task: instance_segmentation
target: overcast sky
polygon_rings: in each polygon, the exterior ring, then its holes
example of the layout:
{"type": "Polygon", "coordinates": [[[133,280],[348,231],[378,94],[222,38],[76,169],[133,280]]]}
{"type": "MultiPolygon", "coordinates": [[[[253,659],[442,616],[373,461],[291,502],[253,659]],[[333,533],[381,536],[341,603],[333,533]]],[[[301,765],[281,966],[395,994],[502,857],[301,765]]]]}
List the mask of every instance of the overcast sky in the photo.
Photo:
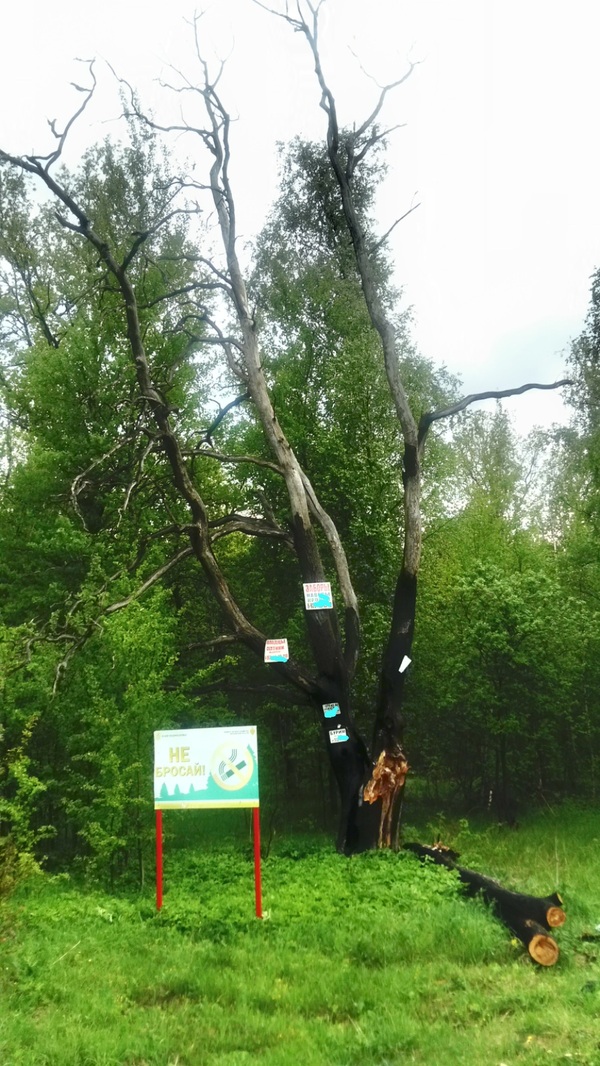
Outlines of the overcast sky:
{"type": "MultiPolygon", "coordinates": [[[[600,98],[600,3],[592,0],[326,0],[322,32],[323,60],[344,122],[362,121],[378,94],[372,79],[393,81],[411,59],[420,61],[409,81],[389,98],[388,124],[404,123],[390,142],[390,171],[378,205],[382,232],[417,199],[421,206],[395,231],[391,245],[405,302],[414,307],[414,334],[422,353],[462,376],[465,391],[510,387],[530,380],[549,381],[561,375],[561,354],[582,326],[588,303],[590,273],[600,262],[600,151],[597,145],[597,109],[600,98]]],[[[190,20],[195,7],[181,0],[141,5],[130,0],[21,0],[3,11],[0,50],[0,146],[17,153],[44,149],[48,143],[47,118],[68,116],[75,96],[68,83],[85,79],[73,58],[99,56],[139,87],[143,98],[158,107],[158,78],[172,79],[169,64],[194,75],[190,20]]],[[[211,0],[201,24],[206,56],[229,56],[222,94],[238,120],[234,129],[235,177],[242,231],[249,239],[259,228],[274,193],[277,142],[298,134],[321,138],[325,125],[313,72],[303,39],[246,0],[211,0]]],[[[101,62],[97,69],[102,91],[72,141],[72,152],[116,129],[119,107],[111,74],[101,62]]],[[[559,398],[546,393],[525,396],[510,403],[520,429],[562,417],[559,398]]]]}

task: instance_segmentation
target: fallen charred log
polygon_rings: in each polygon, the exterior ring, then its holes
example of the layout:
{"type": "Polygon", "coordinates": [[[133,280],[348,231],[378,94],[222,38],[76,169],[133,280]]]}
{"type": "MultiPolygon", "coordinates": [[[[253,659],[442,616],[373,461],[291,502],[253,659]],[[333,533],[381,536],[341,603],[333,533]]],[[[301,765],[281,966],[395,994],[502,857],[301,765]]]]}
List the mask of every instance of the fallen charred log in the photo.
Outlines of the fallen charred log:
{"type": "Polygon", "coordinates": [[[553,965],[558,959],[559,947],[547,931],[563,925],[566,919],[561,897],[557,893],[544,897],[537,897],[508,890],[493,879],[472,870],[459,866],[456,862],[457,855],[442,846],[431,847],[415,843],[408,843],[403,846],[423,859],[428,858],[437,864],[456,871],[468,894],[472,896],[479,894],[492,906],[496,914],[525,945],[534,961],[545,966],[553,965]]]}
{"type": "Polygon", "coordinates": [[[522,919],[515,915],[511,922],[507,922],[512,930],[527,948],[532,959],[540,965],[550,966],[555,964],[559,956],[559,948],[554,938],[548,935],[546,929],[531,919],[522,919]]]}

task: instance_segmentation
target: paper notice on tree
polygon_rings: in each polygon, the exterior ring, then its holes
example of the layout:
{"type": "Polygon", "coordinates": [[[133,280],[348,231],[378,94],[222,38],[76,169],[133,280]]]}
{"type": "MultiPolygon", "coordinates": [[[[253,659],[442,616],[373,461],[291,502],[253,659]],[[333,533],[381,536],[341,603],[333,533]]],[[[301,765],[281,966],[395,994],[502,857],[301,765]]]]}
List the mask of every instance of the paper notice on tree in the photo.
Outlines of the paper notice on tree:
{"type": "Polygon", "coordinates": [[[329,731],[329,736],[331,744],[343,742],[348,741],[349,737],[345,728],[341,728],[329,731]]]}
{"type": "Polygon", "coordinates": [[[286,638],[267,640],[265,644],[264,657],[264,662],[286,662],[289,658],[288,642],[286,638]]]}
{"type": "Polygon", "coordinates": [[[401,663],[399,668],[399,672],[402,673],[406,670],[412,661],[410,657],[404,655],[401,663]]]}
{"type": "Polygon", "coordinates": [[[340,714],[340,708],[338,703],[330,703],[322,705],[323,713],[325,718],[331,718],[335,717],[340,714]]]}
{"type": "Polygon", "coordinates": [[[303,588],[304,592],[305,606],[307,610],[333,609],[333,603],[330,583],[326,582],[316,582],[314,583],[304,583],[303,588]]]}

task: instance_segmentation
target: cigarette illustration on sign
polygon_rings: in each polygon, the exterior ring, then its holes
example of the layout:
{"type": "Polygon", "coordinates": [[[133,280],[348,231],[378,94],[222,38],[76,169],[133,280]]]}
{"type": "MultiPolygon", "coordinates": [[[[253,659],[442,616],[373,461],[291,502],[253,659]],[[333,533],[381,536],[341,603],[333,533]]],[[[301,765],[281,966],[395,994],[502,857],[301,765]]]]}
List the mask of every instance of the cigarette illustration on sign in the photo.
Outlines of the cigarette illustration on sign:
{"type": "Polygon", "coordinates": [[[338,703],[330,703],[322,705],[323,713],[325,718],[331,718],[335,717],[340,714],[340,708],[338,703]]]}
{"type": "Polygon", "coordinates": [[[236,791],[244,787],[251,779],[254,768],[253,759],[249,749],[245,747],[241,748],[234,747],[229,743],[219,746],[214,752],[211,765],[211,774],[216,784],[227,791],[236,791]]]}
{"type": "Polygon", "coordinates": [[[333,603],[330,582],[316,582],[314,583],[304,583],[303,585],[305,604],[307,610],[333,609],[333,603]]]}
{"type": "Polygon", "coordinates": [[[329,731],[329,736],[331,744],[343,742],[348,741],[349,737],[345,728],[341,728],[329,731]]]}
{"type": "Polygon", "coordinates": [[[284,638],[279,639],[268,639],[265,644],[264,657],[264,662],[286,662],[289,658],[288,641],[284,638]]]}

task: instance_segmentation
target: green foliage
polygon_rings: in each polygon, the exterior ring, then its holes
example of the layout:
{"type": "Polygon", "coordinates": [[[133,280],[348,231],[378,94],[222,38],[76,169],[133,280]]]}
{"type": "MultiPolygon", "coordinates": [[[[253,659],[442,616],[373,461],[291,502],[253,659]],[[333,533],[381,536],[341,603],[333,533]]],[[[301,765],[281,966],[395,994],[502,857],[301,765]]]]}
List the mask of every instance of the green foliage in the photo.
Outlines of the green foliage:
{"type": "Polygon", "coordinates": [[[167,609],[168,593],[156,591],[143,607],[134,603],[128,613],[116,615],[106,624],[103,641],[87,647],[75,664],[56,702],[55,718],[67,717],[70,732],[66,741],[67,773],[62,775],[54,765],[56,801],[83,844],[89,870],[113,877],[125,871],[143,883],[153,835],[153,805],[148,771],[153,759],[153,730],[172,726],[182,714],[182,700],[166,687],[176,658],[174,639],[175,619],[167,609]]]}
{"type": "MultiPolygon", "coordinates": [[[[0,817],[20,855],[47,854],[54,865],[77,862],[100,878],[135,877],[143,885],[152,845],[150,778],[152,732],[167,725],[206,726],[244,719],[260,726],[262,797],[277,830],[291,810],[312,827],[329,824],[336,809],[313,715],[286,703],[278,691],[263,692],[265,668],[248,650],[220,642],[224,627],[200,567],[182,564],[142,600],[136,592],[188,540],[189,522],[140,389],[127,343],[124,309],[94,249],[74,238],[12,168],[0,174],[0,659],[2,682],[0,817]],[[132,598],[127,610],[104,613],[132,598]]],[[[500,817],[512,817],[515,802],[552,801],[555,793],[597,794],[600,751],[598,601],[600,586],[595,518],[596,468],[597,310],[593,301],[587,329],[573,355],[583,387],[580,429],[520,446],[505,415],[473,415],[447,430],[433,429],[427,451],[423,496],[425,552],[414,664],[408,682],[411,762],[434,788],[458,787],[467,802],[492,803],[500,817]]],[[[402,541],[402,444],[382,364],[380,344],[368,318],[335,182],[322,146],[297,140],[281,153],[281,192],[257,244],[251,285],[268,384],[282,426],[343,540],[361,607],[363,648],[352,699],[359,723],[369,729],[402,541]]],[[[168,408],[213,523],[215,554],[239,605],[266,634],[288,636],[295,658],[309,658],[299,568],[286,543],[217,533],[226,516],[268,514],[288,532],[289,502],[279,474],[251,462],[219,465],[198,445],[215,416],[214,397],[239,385],[202,342],[216,275],[203,273],[204,226],[171,210],[177,185],[157,141],[131,126],[122,144],[107,140],[86,154],[74,172],[62,176],[120,260],[129,255],[133,235],[147,234],[127,267],[135,287],[153,386],[168,408]]],[[[457,383],[418,355],[411,342],[409,314],[393,316],[404,383],[416,416],[456,399],[457,383]]],[[[255,412],[240,403],[210,434],[221,451],[271,458],[255,412]]],[[[383,167],[380,155],[369,169],[360,166],[356,181],[357,210],[366,224],[383,167]]],[[[376,254],[377,283],[388,312],[399,304],[383,247],[376,254]]],[[[383,859],[377,877],[386,884],[383,859]]]]}
{"type": "Polygon", "coordinates": [[[519,462],[516,443],[502,414],[490,417],[478,416],[456,437],[461,449],[451,496],[456,516],[427,530],[415,659],[420,663],[413,690],[416,764],[443,790],[451,783],[458,785],[465,800],[489,805],[500,817],[511,819],[535,798],[540,802],[560,791],[592,793],[596,790],[600,724],[596,697],[598,620],[595,600],[572,580],[567,550],[560,555],[551,545],[550,494],[540,509],[531,470],[544,459],[535,440],[519,462]]]}
{"type": "Polygon", "coordinates": [[[600,426],[599,417],[600,377],[598,363],[600,351],[600,271],[596,270],[591,279],[590,305],[582,334],[572,343],[569,362],[569,368],[575,379],[574,387],[571,391],[570,400],[575,412],[576,425],[579,432],[575,445],[579,455],[579,461],[588,475],[585,497],[586,508],[597,535],[600,529],[600,426]]]}

